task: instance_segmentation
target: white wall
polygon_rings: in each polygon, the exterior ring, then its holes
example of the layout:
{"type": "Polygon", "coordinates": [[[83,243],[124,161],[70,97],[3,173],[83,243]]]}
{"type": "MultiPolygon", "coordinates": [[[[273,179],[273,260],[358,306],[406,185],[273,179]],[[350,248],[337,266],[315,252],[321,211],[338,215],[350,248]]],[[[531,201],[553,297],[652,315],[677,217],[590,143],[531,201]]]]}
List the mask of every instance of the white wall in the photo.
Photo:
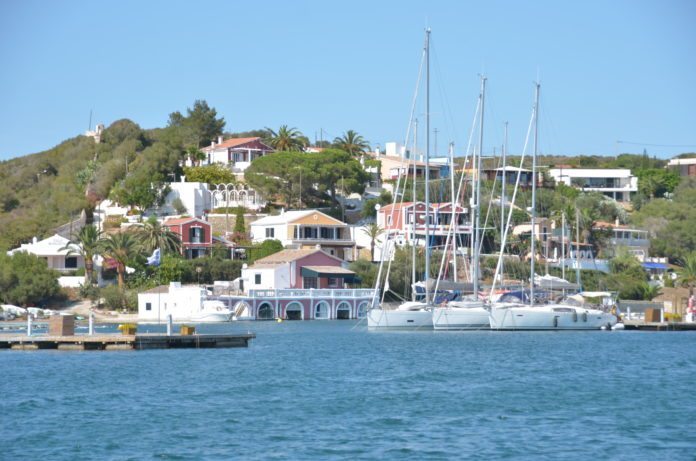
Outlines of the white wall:
{"type": "Polygon", "coordinates": [[[187,209],[187,214],[198,217],[203,216],[205,210],[210,208],[210,195],[207,184],[198,182],[176,182],[169,184],[171,190],[165,199],[165,203],[160,209],[168,214],[177,214],[172,204],[175,199],[179,198],[187,209]]]}
{"type": "Polygon", "coordinates": [[[245,279],[244,290],[247,294],[251,290],[284,289],[290,287],[290,264],[285,264],[266,268],[253,268],[253,267],[242,269],[242,278],[245,279]],[[256,273],[261,275],[261,283],[256,285],[255,280],[256,273]]]}
{"type": "Polygon", "coordinates": [[[168,293],[142,293],[138,294],[138,321],[166,321],[167,315],[171,314],[174,321],[188,321],[193,313],[200,311],[204,289],[198,286],[182,286],[170,285],[168,293]],[[146,310],[146,303],[151,303],[151,310],[146,310]]]}
{"type": "Polygon", "coordinates": [[[288,237],[288,224],[258,225],[251,223],[250,230],[252,241],[256,243],[271,239],[280,240],[285,245],[291,243],[288,237]],[[266,237],[266,228],[274,228],[274,237],[266,237]]]}

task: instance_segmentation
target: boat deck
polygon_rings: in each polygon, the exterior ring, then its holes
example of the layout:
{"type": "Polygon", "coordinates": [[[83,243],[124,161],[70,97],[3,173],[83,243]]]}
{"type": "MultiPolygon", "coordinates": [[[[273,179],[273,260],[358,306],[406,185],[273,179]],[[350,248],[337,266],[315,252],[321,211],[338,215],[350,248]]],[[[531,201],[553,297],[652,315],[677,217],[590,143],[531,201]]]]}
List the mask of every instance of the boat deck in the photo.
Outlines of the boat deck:
{"type": "Polygon", "coordinates": [[[696,331],[696,323],[674,322],[649,322],[624,320],[624,326],[626,330],[663,331],[696,331]]]}
{"type": "Polygon", "coordinates": [[[174,334],[170,336],[162,334],[146,334],[131,335],[112,334],[90,335],[58,336],[42,335],[24,336],[16,335],[0,335],[0,349],[25,350],[53,349],[64,350],[135,350],[181,348],[219,348],[248,347],[249,341],[256,337],[254,333],[234,334],[202,334],[186,335],[174,334]]]}

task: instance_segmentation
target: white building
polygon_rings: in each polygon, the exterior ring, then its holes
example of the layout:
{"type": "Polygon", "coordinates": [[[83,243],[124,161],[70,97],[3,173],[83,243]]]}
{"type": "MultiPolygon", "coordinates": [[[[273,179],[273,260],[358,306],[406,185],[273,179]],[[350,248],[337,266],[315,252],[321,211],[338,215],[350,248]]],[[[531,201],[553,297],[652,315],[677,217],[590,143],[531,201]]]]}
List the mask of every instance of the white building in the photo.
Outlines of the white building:
{"type": "MultiPolygon", "coordinates": [[[[65,248],[69,240],[57,234],[40,241],[34,236],[32,243],[27,244],[23,244],[18,248],[8,251],[7,254],[11,256],[20,252],[25,252],[36,256],[45,260],[49,269],[52,269],[64,274],[80,269],[84,269],[85,266],[83,257],[76,253],[70,254],[70,248],[65,248]]],[[[74,276],[62,275],[58,280],[60,285],[66,287],[76,287],[85,281],[85,276],[74,276]]],[[[78,250],[79,246],[70,246],[74,250],[78,250]]],[[[95,273],[99,274],[99,271],[95,263],[95,273]]]]}
{"type": "Polygon", "coordinates": [[[174,322],[191,322],[224,321],[229,319],[232,313],[219,301],[207,300],[208,293],[205,288],[197,285],[182,286],[180,282],[171,282],[169,286],[163,285],[138,294],[138,322],[166,322],[169,314],[174,322]]]}
{"type": "Polygon", "coordinates": [[[211,193],[208,188],[207,184],[199,182],[185,182],[183,175],[180,182],[173,182],[169,184],[170,190],[165,199],[164,203],[160,209],[160,214],[169,215],[182,214],[174,209],[173,202],[178,198],[186,208],[185,214],[192,216],[201,217],[206,211],[211,209],[211,193]]]}
{"type": "Polygon", "coordinates": [[[221,164],[229,165],[234,173],[243,175],[244,170],[256,159],[273,152],[273,148],[264,143],[260,137],[232,138],[225,140],[220,136],[216,142],[212,142],[210,146],[201,149],[207,158],[201,164],[223,163],[221,164]]]}
{"type": "Polygon", "coordinates": [[[595,169],[573,168],[553,168],[548,171],[550,175],[557,183],[562,183],[568,186],[583,190],[589,192],[598,192],[619,202],[627,202],[631,200],[630,194],[638,191],[638,178],[632,175],[630,169],[595,169]]]}

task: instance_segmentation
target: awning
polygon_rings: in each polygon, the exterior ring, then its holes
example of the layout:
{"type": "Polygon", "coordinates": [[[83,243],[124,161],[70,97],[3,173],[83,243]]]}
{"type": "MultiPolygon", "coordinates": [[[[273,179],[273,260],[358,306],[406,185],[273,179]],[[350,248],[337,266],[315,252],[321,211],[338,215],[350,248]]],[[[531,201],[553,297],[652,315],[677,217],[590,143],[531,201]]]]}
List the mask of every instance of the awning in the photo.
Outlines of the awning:
{"type": "Polygon", "coordinates": [[[663,263],[649,262],[645,262],[641,264],[644,268],[649,269],[664,270],[669,269],[667,265],[663,263]]]}
{"type": "Polygon", "coordinates": [[[349,283],[359,280],[355,272],[349,270],[338,266],[305,266],[301,268],[301,277],[317,277],[336,278],[340,278],[344,280],[344,282],[349,283]]]}

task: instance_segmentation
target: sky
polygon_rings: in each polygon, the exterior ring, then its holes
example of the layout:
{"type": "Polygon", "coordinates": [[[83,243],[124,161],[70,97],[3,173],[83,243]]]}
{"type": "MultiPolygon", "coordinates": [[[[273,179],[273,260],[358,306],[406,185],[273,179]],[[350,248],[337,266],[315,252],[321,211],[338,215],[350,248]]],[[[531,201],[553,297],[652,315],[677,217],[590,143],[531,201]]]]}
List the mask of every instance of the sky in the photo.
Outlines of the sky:
{"type": "MultiPolygon", "coordinates": [[[[448,142],[454,142],[459,155],[468,141],[480,88],[480,74],[487,78],[483,149],[489,153],[503,144],[503,123],[509,122],[509,152],[521,153],[533,104],[535,80],[541,84],[539,153],[615,155],[622,152],[643,153],[662,158],[696,150],[696,0],[566,1],[308,1],[72,1],[0,0],[0,161],[45,150],[87,130],[92,110],[92,125],[129,118],[145,129],[165,126],[171,111],[184,111],[198,99],[204,99],[226,120],[226,131],[235,132],[288,124],[311,138],[332,139],[353,128],[374,146],[405,139],[419,70],[426,26],[432,29],[431,68],[431,153],[443,153],[448,142]]],[[[421,84],[415,116],[419,119],[419,145],[425,142],[424,88],[421,84]]]]}

